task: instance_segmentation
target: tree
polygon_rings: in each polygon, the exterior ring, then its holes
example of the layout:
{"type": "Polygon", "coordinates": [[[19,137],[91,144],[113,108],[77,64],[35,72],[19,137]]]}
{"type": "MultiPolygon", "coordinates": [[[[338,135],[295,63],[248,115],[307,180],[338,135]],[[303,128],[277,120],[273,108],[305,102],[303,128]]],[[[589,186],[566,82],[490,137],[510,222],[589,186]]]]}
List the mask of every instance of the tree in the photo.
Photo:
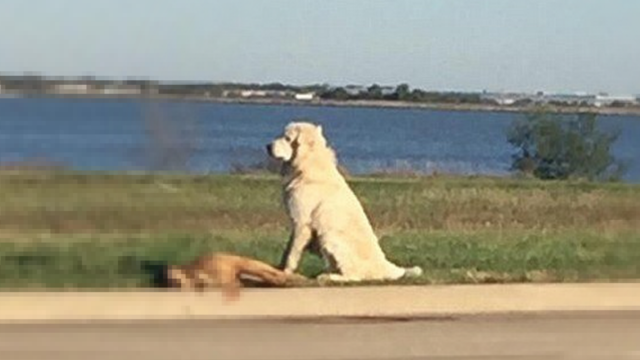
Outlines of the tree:
{"type": "Polygon", "coordinates": [[[601,180],[617,180],[624,174],[624,166],[611,155],[611,147],[618,137],[618,133],[610,133],[599,131],[597,127],[597,114],[587,113],[575,115],[565,115],[551,114],[545,109],[537,109],[515,122],[508,131],[507,138],[509,143],[514,146],[517,150],[513,157],[512,170],[528,173],[542,179],[557,179],[582,178],[594,181],[601,180]]]}
{"type": "Polygon", "coordinates": [[[350,95],[349,94],[343,87],[336,87],[338,88],[331,89],[324,92],[320,94],[321,99],[338,100],[346,100],[350,99],[350,95]]]}
{"type": "Polygon", "coordinates": [[[409,100],[410,92],[410,88],[408,84],[403,84],[397,85],[395,92],[395,96],[397,100],[404,101],[409,100]]]}
{"type": "Polygon", "coordinates": [[[367,95],[366,93],[367,99],[379,100],[383,97],[382,88],[377,84],[372,84],[371,86],[367,88],[367,95]]]}

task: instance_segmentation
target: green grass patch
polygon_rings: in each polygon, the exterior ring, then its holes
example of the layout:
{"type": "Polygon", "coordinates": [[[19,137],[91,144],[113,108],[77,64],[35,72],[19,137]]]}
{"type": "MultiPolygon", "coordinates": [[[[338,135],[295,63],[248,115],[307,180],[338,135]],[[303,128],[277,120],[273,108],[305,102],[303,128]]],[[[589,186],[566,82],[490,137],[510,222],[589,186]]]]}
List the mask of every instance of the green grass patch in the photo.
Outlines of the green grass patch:
{"type": "MultiPolygon", "coordinates": [[[[160,269],[167,264],[185,262],[207,251],[227,251],[250,256],[276,264],[283,250],[288,230],[288,222],[282,205],[279,179],[272,176],[210,176],[43,173],[0,173],[0,287],[4,289],[23,288],[119,288],[152,286],[157,283],[160,269]]],[[[586,281],[632,279],[640,278],[640,186],[625,184],[599,184],[579,182],[545,182],[534,180],[473,177],[368,177],[349,180],[367,212],[386,252],[391,259],[403,265],[420,265],[425,271],[424,277],[410,281],[421,284],[458,283],[586,281]]],[[[302,272],[311,277],[322,270],[322,262],[308,254],[303,261],[302,272]]]]}
{"type": "MultiPolygon", "coordinates": [[[[584,233],[524,234],[517,236],[502,236],[493,232],[478,232],[466,234],[453,234],[436,232],[427,234],[403,233],[383,238],[381,244],[392,260],[403,265],[420,265],[425,271],[423,277],[402,283],[423,284],[586,281],[632,279],[640,278],[640,234],[626,234],[605,239],[584,233]]],[[[152,287],[160,284],[165,265],[184,263],[208,251],[227,251],[257,258],[273,264],[277,263],[284,247],[284,234],[251,235],[222,234],[214,236],[179,235],[159,237],[138,236],[118,238],[81,237],[70,239],[54,238],[24,242],[0,242],[0,287],[5,289],[26,288],[109,288],[152,287]]],[[[314,255],[306,254],[300,271],[308,276],[317,275],[322,269],[322,262],[314,255]]]]}

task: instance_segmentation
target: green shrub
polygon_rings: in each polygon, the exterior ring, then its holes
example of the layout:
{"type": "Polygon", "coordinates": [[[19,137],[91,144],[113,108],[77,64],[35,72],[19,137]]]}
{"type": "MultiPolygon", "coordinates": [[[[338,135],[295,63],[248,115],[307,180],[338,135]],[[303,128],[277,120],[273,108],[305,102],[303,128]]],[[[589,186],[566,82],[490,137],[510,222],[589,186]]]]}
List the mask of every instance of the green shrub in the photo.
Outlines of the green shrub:
{"type": "Polygon", "coordinates": [[[544,109],[537,109],[515,122],[508,131],[508,142],[518,150],[513,157],[512,169],[543,179],[567,179],[571,178],[586,179],[594,181],[610,180],[617,180],[624,174],[624,166],[610,154],[612,145],[616,140],[619,134],[600,131],[597,125],[597,115],[592,113],[566,115],[552,114],[544,109]]]}

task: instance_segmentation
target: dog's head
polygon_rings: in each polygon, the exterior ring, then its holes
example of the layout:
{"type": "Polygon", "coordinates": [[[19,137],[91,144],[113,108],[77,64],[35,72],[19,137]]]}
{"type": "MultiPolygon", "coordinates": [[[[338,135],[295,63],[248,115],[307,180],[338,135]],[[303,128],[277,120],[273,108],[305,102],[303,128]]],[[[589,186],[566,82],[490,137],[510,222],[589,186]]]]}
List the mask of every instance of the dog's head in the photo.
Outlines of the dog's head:
{"type": "Polygon", "coordinates": [[[299,153],[317,146],[326,147],[326,141],[323,135],[322,126],[306,122],[293,122],[286,126],[282,135],[267,145],[267,151],[270,156],[276,159],[286,162],[292,161],[299,153]]]}
{"type": "Polygon", "coordinates": [[[182,267],[174,265],[170,265],[166,267],[167,283],[169,287],[182,288],[189,288],[193,285],[186,272],[182,267]]]}

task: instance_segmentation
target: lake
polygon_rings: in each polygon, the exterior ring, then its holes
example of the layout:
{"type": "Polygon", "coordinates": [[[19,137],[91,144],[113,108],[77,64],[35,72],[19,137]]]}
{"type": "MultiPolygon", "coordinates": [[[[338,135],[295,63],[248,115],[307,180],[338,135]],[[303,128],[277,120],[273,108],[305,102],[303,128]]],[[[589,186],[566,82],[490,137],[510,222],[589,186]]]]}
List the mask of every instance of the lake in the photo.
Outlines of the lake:
{"type": "MultiPolygon", "coordinates": [[[[0,98],[0,164],[35,159],[45,159],[76,170],[106,170],[110,171],[162,169],[171,166],[197,173],[220,172],[261,162],[264,158],[264,147],[291,119],[306,118],[323,125],[325,135],[336,150],[340,161],[354,174],[388,170],[411,170],[426,173],[484,174],[495,175],[508,174],[513,150],[506,140],[506,129],[520,115],[511,113],[438,111],[434,110],[229,104],[197,102],[163,101],[36,98],[0,98]]],[[[628,163],[629,168],[624,180],[631,182],[640,182],[640,118],[632,116],[602,116],[600,126],[605,130],[621,129],[621,134],[613,149],[614,156],[628,163]]]]}

